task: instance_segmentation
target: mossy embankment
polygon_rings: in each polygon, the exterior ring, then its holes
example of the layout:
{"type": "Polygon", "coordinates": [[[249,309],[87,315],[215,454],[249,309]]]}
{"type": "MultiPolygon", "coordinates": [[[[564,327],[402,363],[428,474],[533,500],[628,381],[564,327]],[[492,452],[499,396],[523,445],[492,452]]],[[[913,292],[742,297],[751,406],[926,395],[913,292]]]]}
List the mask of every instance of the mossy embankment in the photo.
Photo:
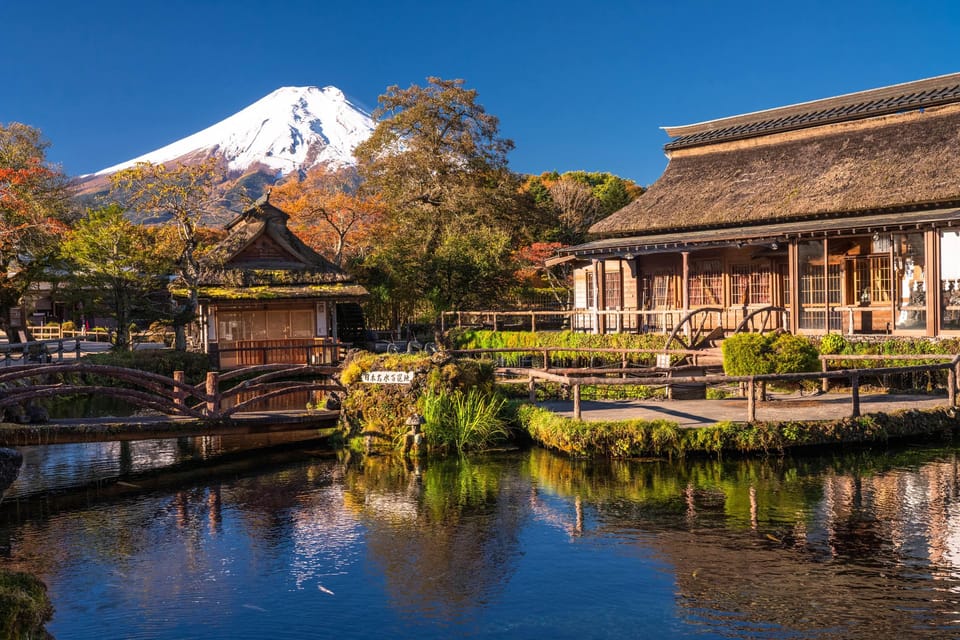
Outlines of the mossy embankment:
{"type": "Polygon", "coordinates": [[[722,422],[707,426],[688,428],[666,420],[649,421],[637,420],[585,422],[561,416],[542,408],[526,404],[519,407],[516,414],[522,428],[536,444],[549,449],[576,456],[635,457],[650,456],[717,455],[723,453],[758,454],[780,453],[788,449],[817,446],[840,446],[850,444],[883,443],[892,440],[954,434],[960,423],[949,409],[915,410],[873,414],[827,421],[797,421],[746,423],[722,422]]]}
{"type": "Polygon", "coordinates": [[[45,586],[38,578],[26,573],[0,570],[0,637],[11,640],[36,640],[53,638],[44,630],[44,625],[52,618],[53,608],[45,586]]]}

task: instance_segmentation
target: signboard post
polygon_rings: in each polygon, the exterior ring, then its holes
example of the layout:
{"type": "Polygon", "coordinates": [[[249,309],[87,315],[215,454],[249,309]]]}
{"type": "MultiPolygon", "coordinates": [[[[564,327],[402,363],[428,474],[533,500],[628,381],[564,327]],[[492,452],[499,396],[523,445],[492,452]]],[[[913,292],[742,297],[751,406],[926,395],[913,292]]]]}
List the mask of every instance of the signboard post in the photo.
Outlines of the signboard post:
{"type": "Polygon", "coordinates": [[[379,384],[408,384],[413,381],[414,371],[370,371],[361,374],[361,379],[364,383],[379,384]]]}

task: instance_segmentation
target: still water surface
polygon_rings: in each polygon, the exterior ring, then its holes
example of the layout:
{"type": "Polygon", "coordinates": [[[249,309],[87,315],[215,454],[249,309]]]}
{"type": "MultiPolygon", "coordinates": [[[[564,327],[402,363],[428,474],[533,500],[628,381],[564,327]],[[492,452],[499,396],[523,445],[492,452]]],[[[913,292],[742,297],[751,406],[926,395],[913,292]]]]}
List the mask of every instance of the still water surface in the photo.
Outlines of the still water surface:
{"type": "Polygon", "coordinates": [[[47,583],[57,612],[48,630],[63,639],[426,638],[855,638],[960,637],[960,459],[952,445],[794,459],[577,462],[539,450],[463,460],[429,461],[416,465],[380,458],[364,461],[333,457],[310,446],[220,457],[213,454],[239,447],[222,439],[26,448],[27,468],[0,508],[0,551],[4,567],[34,572],[47,583]],[[36,495],[37,486],[56,489],[51,495],[36,495]]]}

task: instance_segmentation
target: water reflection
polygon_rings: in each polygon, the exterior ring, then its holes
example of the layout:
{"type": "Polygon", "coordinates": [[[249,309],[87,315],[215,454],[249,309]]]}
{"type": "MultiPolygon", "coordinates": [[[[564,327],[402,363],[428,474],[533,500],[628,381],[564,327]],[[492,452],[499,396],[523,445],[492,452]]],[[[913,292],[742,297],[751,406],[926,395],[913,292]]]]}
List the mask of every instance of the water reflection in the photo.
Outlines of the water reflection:
{"type": "MultiPolygon", "coordinates": [[[[265,452],[184,474],[174,469],[165,480],[121,493],[84,491],[82,499],[22,498],[0,504],[0,549],[6,566],[36,572],[50,587],[58,611],[51,630],[61,638],[149,638],[368,637],[376,632],[405,637],[725,637],[816,638],[955,637],[960,619],[960,462],[954,449],[946,447],[799,459],[652,461],[576,461],[540,451],[478,459],[406,462],[389,459],[323,459],[310,450],[265,452]]],[[[83,458],[53,447],[37,453],[39,469],[72,476],[83,458]]],[[[117,457],[129,471],[154,453],[132,450],[117,457]]]]}

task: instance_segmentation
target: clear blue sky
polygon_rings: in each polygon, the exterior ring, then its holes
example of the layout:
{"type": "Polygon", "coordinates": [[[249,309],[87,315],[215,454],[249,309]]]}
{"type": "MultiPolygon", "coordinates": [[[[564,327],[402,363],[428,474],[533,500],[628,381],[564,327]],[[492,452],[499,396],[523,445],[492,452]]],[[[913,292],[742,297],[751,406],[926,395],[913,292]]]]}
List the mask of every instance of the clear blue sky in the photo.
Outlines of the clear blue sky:
{"type": "Polygon", "coordinates": [[[40,128],[52,144],[48,156],[70,174],[89,173],[157,148],[213,124],[283,85],[335,85],[371,111],[387,85],[423,84],[427,75],[466,79],[488,111],[500,118],[502,134],[516,141],[510,167],[521,172],[576,169],[608,171],[649,185],[667,164],[661,148],[667,139],[659,126],[684,124],[960,71],[960,2],[945,0],[920,1],[738,2],[731,0],[588,1],[394,2],[327,0],[250,0],[137,2],[128,0],[0,0],[0,122],[20,121],[40,128]]]}

